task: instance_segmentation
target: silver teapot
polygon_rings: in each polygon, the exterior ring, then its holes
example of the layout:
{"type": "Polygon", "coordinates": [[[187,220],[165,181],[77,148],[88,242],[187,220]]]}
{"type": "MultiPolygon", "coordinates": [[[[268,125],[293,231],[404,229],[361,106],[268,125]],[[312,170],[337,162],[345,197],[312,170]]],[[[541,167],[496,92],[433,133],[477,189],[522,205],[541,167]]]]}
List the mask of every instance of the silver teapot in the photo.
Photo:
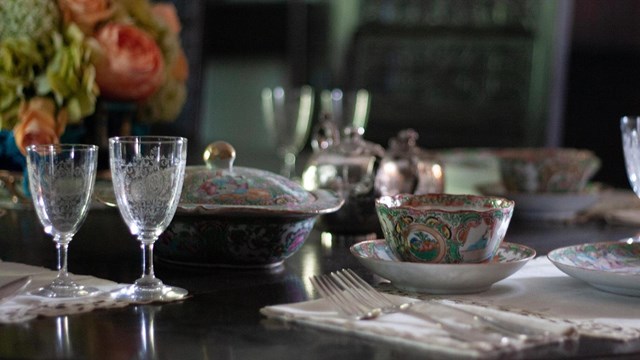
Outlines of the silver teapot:
{"type": "Polygon", "coordinates": [[[345,199],[345,203],[341,209],[334,213],[324,215],[317,221],[322,230],[339,234],[356,235],[375,233],[381,234],[380,227],[375,208],[375,199],[383,195],[393,195],[401,193],[412,193],[416,194],[444,192],[444,179],[443,166],[434,154],[419,148],[416,144],[418,133],[411,129],[401,130],[396,137],[390,139],[388,149],[363,139],[363,128],[346,127],[341,137],[336,124],[326,116],[314,130],[311,144],[314,151],[305,168],[302,178],[302,187],[311,191],[320,188],[334,190],[345,199]]]}
{"type": "Polygon", "coordinates": [[[421,194],[432,193],[444,193],[444,171],[443,166],[434,153],[423,150],[417,146],[418,133],[412,129],[406,129],[399,132],[397,136],[390,139],[388,148],[376,174],[374,186],[381,195],[395,195],[401,193],[421,194]]]}

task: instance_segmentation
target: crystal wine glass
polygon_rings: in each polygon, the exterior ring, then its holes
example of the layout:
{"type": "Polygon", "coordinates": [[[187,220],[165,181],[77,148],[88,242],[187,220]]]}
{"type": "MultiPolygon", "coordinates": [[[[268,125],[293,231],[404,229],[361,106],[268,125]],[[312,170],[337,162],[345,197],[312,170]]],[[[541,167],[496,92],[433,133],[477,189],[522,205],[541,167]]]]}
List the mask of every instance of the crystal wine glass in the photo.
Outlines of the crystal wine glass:
{"type": "Polygon", "coordinates": [[[365,89],[360,89],[356,91],[349,91],[345,93],[340,89],[335,89],[329,90],[323,90],[320,95],[320,111],[324,114],[329,114],[340,130],[346,127],[352,127],[365,130],[367,126],[371,101],[370,93],[365,89]]]}
{"type": "Polygon", "coordinates": [[[314,106],[314,89],[308,85],[297,89],[286,90],[280,86],[273,89],[265,88],[262,93],[262,99],[263,113],[266,126],[276,144],[276,151],[283,163],[280,173],[284,176],[291,178],[295,175],[296,158],[304,146],[309,136],[314,106]]]}
{"type": "Polygon", "coordinates": [[[129,136],[109,138],[110,165],[114,190],[119,211],[131,233],[137,237],[143,251],[143,275],[131,285],[116,293],[114,297],[132,302],[147,302],[179,300],[187,295],[187,291],[181,288],[164,285],[162,281],[155,277],[153,263],[153,246],[158,237],[167,227],[175,214],[181,194],[185,170],[187,147],[187,139],[180,137],[156,136],[129,136]]]}
{"type": "Polygon", "coordinates": [[[30,191],[38,218],[44,227],[45,232],[52,235],[58,252],[58,274],[55,280],[48,285],[31,293],[35,295],[56,298],[76,297],[92,295],[98,293],[98,289],[79,285],[73,281],[67,271],[67,256],[69,243],[84,221],[88,212],[95,182],[97,166],[98,147],[94,145],[65,144],[63,145],[32,145],[27,148],[27,165],[30,191]]]}
{"type": "Polygon", "coordinates": [[[620,121],[623,149],[627,173],[630,184],[636,195],[640,197],[640,121],[640,117],[623,116],[620,121]]]}

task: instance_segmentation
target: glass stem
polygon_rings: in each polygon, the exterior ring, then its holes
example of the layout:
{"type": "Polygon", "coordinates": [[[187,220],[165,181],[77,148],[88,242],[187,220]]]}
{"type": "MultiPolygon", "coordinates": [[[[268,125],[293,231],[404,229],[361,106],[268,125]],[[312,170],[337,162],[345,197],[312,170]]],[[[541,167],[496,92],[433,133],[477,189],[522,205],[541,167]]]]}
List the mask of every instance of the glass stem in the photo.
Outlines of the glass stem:
{"type": "Polygon", "coordinates": [[[68,249],[70,238],[59,238],[55,239],[56,243],[57,254],[58,260],[58,268],[57,266],[58,273],[57,277],[66,281],[68,278],[67,262],[68,256],[68,249]]]}
{"type": "Polygon", "coordinates": [[[142,278],[155,278],[154,269],[153,258],[153,254],[154,242],[147,239],[141,239],[141,245],[143,261],[142,278]]]}

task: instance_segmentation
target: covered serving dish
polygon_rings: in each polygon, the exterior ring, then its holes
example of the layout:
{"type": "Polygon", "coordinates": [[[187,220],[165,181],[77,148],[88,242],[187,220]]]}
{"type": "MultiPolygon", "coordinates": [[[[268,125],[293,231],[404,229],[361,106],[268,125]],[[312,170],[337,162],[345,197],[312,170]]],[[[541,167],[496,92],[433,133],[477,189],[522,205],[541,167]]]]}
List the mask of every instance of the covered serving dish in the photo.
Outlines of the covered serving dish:
{"type": "Polygon", "coordinates": [[[162,260],[174,263],[203,266],[258,267],[273,267],[279,265],[302,246],[319,215],[337,211],[344,202],[335,192],[324,190],[307,191],[298,184],[286,178],[264,170],[233,166],[235,151],[231,145],[225,142],[217,142],[208,146],[204,154],[205,166],[187,166],[180,202],[174,219],[155,245],[155,255],[162,260]]]}

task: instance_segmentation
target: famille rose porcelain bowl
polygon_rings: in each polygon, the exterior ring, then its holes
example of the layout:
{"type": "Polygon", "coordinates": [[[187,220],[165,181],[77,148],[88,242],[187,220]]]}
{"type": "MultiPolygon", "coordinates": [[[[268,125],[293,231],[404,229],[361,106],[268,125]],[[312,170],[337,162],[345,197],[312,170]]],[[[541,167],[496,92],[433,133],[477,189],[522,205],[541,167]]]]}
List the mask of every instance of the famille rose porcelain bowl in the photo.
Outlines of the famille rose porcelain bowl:
{"type": "Polygon", "coordinates": [[[205,152],[206,166],[188,166],[185,172],[184,184],[178,209],[171,224],[155,244],[155,252],[158,259],[173,263],[198,266],[268,268],[281,265],[285,259],[293,254],[302,246],[319,215],[336,211],[342,206],[344,200],[334,193],[326,190],[307,191],[291,180],[264,170],[232,166],[236,151],[228,143],[218,142],[210,145],[205,152]]]}
{"type": "Polygon", "coordinates": [[[437,194],[411,195],[407,193],[398,195],[381,197],[376,200],[376,209],[384,236],[390,248],[401,260],[409,262],[438,263],[481,263],[490,261],[497,251],[506,234],[514,207],[514,202],[500,197],[467,195],[437,194]]]}
{"type": "Polygon", "coordinates": [[[512,148],[500,150],[496,152],[498,160],[502,182],[507,191],[511,193],[555,193],[578,192],[582,191],[588,182],[599,169],[602,161],[591,151],[582,149],[564,148],[512,148]]]}

